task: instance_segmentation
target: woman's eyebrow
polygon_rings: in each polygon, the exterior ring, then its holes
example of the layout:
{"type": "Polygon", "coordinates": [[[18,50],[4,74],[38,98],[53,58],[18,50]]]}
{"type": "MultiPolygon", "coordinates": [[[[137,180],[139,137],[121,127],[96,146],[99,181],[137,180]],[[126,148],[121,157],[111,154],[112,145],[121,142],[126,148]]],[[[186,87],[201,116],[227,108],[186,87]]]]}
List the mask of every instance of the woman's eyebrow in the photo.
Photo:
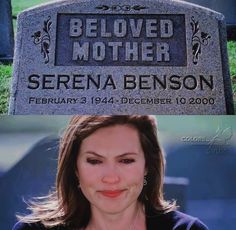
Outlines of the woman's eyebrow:
{"type": "Polygon", "coordinates": [[[93,151],[87,151],[83,153],[88,154],[89,154],[102,158],[103,158],[105,157],[93,151]]]}
{"type": "Polygon", "coordinates": [[[139,153],[133,152],[128,152],[117,156],[117,158],[124,157],[131,155],[137,155],[139,153]]]}
{"type": "MultiPolygon", "coordinates": [[[[135,152],[127,152],[116,156],[116,158],[120,158],[125,157],[131,155],[137,155],[137,153],[135,152]]],[[[93,155],[97,157],[104,158],[105,158],[105,157],[93,151],[87,151],[83,153],[91,155],[93,155]]]]}

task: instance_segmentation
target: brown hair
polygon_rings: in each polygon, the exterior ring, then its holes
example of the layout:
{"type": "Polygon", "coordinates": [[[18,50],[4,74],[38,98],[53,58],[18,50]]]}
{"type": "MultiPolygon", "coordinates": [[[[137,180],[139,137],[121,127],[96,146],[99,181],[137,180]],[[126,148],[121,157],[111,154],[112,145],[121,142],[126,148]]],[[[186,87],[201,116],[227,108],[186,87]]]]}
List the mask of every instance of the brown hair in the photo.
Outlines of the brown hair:
{"type": "Polygon", "coordinates": [[[161,213],[167,212],[172,210],[175,208],[175,204],[171,204],[165,201],[163,197],[164,161],[164,157],[157,138],[157,127],[155,118],[152,116],[130,115],[112,115],[110,116],[74,116],[71,120],[60,142],[58,165],[56,184],[56,191],[45,197],[41,201],[39,200],[32,202],[30,208],[33,211],[31,215],[20,218],[21,221],[26,222],[40,222],[46,226],[50,227],[63,224],[73,229],[84,227],[88,224],[91,215],[89,202],[78,187],[78,180],[76,176],[76,161],[82,141],[87,137],[97,130],[101,128],[119,124],[122,125],[130,125],[137,129],[142,147],[144,152],[147,172],[147,185],[143,187],[143,189],[139,197],[139,201],[145,205],[150,205],[161,213]]]}

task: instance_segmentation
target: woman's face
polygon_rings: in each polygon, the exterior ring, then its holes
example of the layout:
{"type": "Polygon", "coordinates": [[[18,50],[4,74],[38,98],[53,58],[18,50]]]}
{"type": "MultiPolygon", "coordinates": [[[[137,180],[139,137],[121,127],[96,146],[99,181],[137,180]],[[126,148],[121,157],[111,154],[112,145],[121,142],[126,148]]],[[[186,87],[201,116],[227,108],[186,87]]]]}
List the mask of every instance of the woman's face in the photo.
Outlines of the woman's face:
{"type": "Polygon", "coordinates": [[[95,209],[107,213],[118,213],[124,211],[129,207],[137,204],[137,200],[143,188],[143,180],[146,173],[145,166],[145,160],[144,155],[139,138],[138,132],[134,127],[127,125],[116,125],[108,127],[101,128],[96,131],[85,139],[82,142],[77,160],[77,171],[76,173],[80,182],[80,187],[83,193],[90,203],[92,210],[95,209]]]}

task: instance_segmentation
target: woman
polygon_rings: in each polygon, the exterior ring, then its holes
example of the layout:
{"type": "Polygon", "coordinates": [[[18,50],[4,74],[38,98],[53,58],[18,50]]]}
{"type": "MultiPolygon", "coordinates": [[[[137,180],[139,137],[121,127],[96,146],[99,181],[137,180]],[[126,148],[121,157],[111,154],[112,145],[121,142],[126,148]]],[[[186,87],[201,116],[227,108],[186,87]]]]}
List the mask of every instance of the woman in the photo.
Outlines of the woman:
{"type": "Polygon", "coordinates": [[[155,118],[151,116],[74,116],[71,121],[60,143],[60,148],[56,186],[56,191],[41,200],[31,203],[32,214],[24,217],[18,217],[20,221],[14,226],[14,230],[46,229],[69,230],[170,230],[207,230],[206,226],[197,219],[177,211],[174,203],[170,203],[164,200],[163,195],[164,159],[157,137],[155,118]]]}

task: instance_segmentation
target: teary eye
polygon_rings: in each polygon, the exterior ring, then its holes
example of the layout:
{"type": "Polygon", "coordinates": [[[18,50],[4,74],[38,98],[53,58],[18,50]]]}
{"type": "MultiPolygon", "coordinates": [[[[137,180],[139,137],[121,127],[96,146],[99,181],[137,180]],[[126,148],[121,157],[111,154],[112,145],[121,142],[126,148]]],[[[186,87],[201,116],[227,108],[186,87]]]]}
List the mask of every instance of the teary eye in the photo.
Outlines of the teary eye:
{"type": "Polygon", "coordinates": [[[131,164],[131,163],[135,162],[135,160],[130,158],[124,158],[126,159],[121,159],[120,162],[126,164],[131,164]]]}
{"type": "Polygon", "coordinates": [[[102,163],[100,160],[96,159],[87,158],[87,163],[94,165],[102,163]]]}

